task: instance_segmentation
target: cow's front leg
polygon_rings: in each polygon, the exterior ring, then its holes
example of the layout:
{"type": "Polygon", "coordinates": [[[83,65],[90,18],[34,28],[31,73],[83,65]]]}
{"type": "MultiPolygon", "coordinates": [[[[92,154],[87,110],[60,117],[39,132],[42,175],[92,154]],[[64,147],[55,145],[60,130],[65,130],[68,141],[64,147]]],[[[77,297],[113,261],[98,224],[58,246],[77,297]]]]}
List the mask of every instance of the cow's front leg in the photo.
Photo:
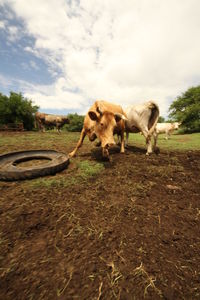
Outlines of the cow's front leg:
{"type": "Polygon", "coordinates": [[[165,133],[165,139],[168,140],[169,136],[169,132],[167,130],[165,133]]]}
{"type": "Polygon", "coordinates": [[[125,144],[124,135],[124,131],[122,131],[121,134],[121,146],[120,153],[124,153],[125,151],[125,144]]]}
{"type": "Polygon", "coordinates": [[[82,145],[84,139],[86,135],[86,132],[84,128],[83,128],[81,132],[80,138],[77,144],[77,145],[74,150],[70,153],[69,152],[69,157],[74,157],[75,156],[77,151],[82,145]]]}
{"type": "Polygon", "coordinates": [[[41,125],[41,128],[42,132],[45,132],[45,126],[43,125],[41,125]]]}
{"type": "Polygon", "coordinates": [[[59,133],[61,133],[61,128],[60,130],[61,126],[60,126],[57,124],[56,123],[56,127],[57,133],[61,134],[59,133]]]}

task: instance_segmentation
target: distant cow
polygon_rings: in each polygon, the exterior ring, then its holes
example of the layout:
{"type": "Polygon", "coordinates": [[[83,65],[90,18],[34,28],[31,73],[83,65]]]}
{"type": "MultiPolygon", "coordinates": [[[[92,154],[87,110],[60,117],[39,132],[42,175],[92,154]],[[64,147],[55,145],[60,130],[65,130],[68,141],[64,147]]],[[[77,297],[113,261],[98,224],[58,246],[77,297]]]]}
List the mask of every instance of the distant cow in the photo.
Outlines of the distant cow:
{"type": "Polygon", "coordinates": [[[159,108],[157,104],[151,101],[148,102],[142,104],[134,105],[133,105],[125,109],[124,110],[126,114],[128,119],[129,120],[125,122],[126,127],[125,132],[126,130],[126,147],[128,144],[128,140],[129,132],[135,133],[140,132],[143,134],[146,140],[147,150],[146,154],[148,155],[152,153],[152,149],[151,138],[154,132],[159,116],[159,108]]]}
{"type": "Polygon", "coordinates": [[[65,124],[69,124],[69,120],[67,116],[63,116],[59,115],[48,114],[37,112],[36,112],[35,116],[35,120],[39,130],[44,132],[45,130],[45,125],[48,126],[55,126],[58,132],[60,132],[60,128],[65,124]]]}
{"type": "Polygon", "coordinates": [[[108,151],[109,147],[115,144],[114,138],[113,136],[115,133],[121,136],[121,153],[125,152],[124,151],[124,136],[126,115],[122,109],[121,106],[117,105],[101,100],[95,102],[89,110],[86,116],[85,115],[84,123],[80,138],[75,149],[68,156],[73,157],[81,146],[86,135],[88,136],[90,141],[94,141],[97,137],[101,143],[102,149],[102,153],[103,157],[109,157],[109,153],[108,151]]]}
{"type": "Polygon", "coordinates": [[[157,141],[158,134],[163,133],[167,134],[166,135],[166,137],[164,138],[168,139],[171,133],[172,135],[173,131],[178,129],[181,124],[181,122],[176,122],[172,123],[157,123],[154,133],[155,145],[157,141]]]}

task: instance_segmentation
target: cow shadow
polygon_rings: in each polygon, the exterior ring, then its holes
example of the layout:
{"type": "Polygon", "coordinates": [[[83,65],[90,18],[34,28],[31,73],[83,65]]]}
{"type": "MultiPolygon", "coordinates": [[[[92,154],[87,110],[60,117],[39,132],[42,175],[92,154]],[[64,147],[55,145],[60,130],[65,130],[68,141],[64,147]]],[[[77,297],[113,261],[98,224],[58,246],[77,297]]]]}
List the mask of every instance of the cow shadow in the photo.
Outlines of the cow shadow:
{"type": "MultiPolygon", "coordinates": [[[[102,148],[100,147],[96,147],[91,150],[91,158],[99,162],[110,162],[112,161],[112,157],[118,156],[120,153],[120,146],[117,145],[110,148],[109,149],[109,159],[105,158],[103,158],[102,153],[102,148]]],[[[146,151],[146,149],[137,147],[135,146],[127,146],[129,147],[125,149],[125,154],[127,155],[133,153],[139,153],[143,155],[145,155],[146,151]]]]}
{"type": "Polygon", "coordinates": [[[146,153],[146,149],[144,148],[140,148],[136,146],[130,145],[129,146],[125,148],[126,153],[127,152],[138,153],[145,154],[146,153]]]}
{"type": "Polygon", "coordinates": [[[109,149],[109,158],[104,158],[102,155],[102,148],[100,147],[96,147],[91,150],[91,155],[92,159],[93,159],[99,162],[109,162],[112,155],[119,154],[120,152],[120,148],[116,146],[114,146],[109,149]]]}

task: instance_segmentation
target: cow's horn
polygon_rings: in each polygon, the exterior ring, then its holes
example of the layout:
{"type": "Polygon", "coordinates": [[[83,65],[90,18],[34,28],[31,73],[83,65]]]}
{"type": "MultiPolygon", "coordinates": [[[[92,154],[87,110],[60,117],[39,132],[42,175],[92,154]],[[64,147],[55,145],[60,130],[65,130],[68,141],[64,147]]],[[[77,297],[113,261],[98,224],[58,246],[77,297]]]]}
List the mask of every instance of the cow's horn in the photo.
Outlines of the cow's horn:
{"type": "Polygon", "coordinates": [[[123,119],[121,120],[127,121],[128,120],[123,114],[119,113],[115,113],[115,117],[119,118],[117,119],[123,119]]]}

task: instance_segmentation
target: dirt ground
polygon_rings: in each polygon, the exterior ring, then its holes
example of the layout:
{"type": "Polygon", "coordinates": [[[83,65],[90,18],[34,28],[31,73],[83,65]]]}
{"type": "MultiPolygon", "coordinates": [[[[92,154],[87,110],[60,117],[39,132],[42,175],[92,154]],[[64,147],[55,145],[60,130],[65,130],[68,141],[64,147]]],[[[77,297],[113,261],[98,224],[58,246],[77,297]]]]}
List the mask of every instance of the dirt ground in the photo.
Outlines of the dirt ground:
{"type": "MultiPolygon", "coordinates": [[[[131,146],[124,155],[120,154],[117,147],[111,151],[111,161],[103,163],[105,168],[97,175],[69,186],[34,188],[29,188],[22,182],[0,182],[0,299],[13,299],[17,300],[30,299],[106,299],[200,299],[200,151],[175,152],[163,151],[159,154],[146,157],[144,150],[131,146]]],[[[80,158],[101,162],[101,149],[95,149],[90,152],[80,152],[80,158]]],[[[68,170],[64,170],[59,176],[65,177],[77,158],[73,158],[68,170]]]]}

